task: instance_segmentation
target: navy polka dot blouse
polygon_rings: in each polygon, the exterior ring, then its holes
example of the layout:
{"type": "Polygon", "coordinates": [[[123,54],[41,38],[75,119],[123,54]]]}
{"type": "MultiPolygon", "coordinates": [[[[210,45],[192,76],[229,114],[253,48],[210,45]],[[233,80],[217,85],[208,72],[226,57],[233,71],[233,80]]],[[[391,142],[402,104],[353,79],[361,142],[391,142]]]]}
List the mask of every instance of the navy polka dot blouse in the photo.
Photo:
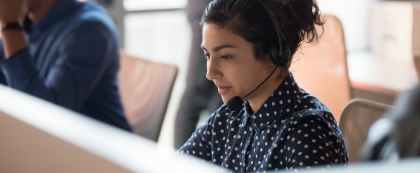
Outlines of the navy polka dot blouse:
{"type": "Polygon", "coordinates": [[[206,124],[198,128],[184,146],[180,148],[179,152],[190,154],[224,167],[236,172],[254,172],[276,170],[310,169],[314,166],[321,165],[328,167],[337,164],[347,165],[348,158],[345,144],[342,135],[332,114],[329,109],[322,104],[316,97],[307,93],[297,85],[291,73],[276,90],[256,112],[252,114],[247,103],[242,110],[238,112],[231,112],[224,104],[207,120],[206,124]]]}

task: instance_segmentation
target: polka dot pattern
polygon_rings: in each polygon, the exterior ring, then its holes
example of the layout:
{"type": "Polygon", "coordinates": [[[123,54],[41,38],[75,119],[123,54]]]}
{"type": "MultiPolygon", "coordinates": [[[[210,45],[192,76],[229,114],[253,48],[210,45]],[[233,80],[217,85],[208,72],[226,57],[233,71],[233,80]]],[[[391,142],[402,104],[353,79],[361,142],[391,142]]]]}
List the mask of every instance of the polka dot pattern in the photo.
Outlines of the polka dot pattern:
{"type": "Polygon", "coordinates": [[[266,101],[257,112],[252,113],[247,103],[240,112],[232,112],[224,105],[220,108],[207,120],[206,124],[198,128],[184,146],[180,148],[179,152],[193,155],[236,172],[260,172],[267,171],[309,169],[313,166],[324,165],[326,169],[333,165],[339,164],[343,165],[347,164],[348,160],[347,152],[342,134],[338,127],[333,115],[316,97],[307,93],[297,85],[291,73],[278,88],[266,101]]]}

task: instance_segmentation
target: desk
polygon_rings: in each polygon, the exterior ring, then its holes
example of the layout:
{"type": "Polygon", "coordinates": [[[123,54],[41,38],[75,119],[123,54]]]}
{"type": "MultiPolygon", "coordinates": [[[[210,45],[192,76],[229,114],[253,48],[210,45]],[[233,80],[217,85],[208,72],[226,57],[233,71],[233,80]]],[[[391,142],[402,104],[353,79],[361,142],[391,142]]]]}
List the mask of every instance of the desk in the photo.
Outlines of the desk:
{"type": "Polygon", "coordinates": [[[416,85],[418,81],[416,70],[413,62],[408,62],[398,61],[390,59],[383,59],[375,57],[369,52],[365,51],[366,52],[349,53],[347,57],[348,69],[351,87],[355,89],[358,89],[385,95],[396,96],[401,92],[408,90],[416,85]]]}

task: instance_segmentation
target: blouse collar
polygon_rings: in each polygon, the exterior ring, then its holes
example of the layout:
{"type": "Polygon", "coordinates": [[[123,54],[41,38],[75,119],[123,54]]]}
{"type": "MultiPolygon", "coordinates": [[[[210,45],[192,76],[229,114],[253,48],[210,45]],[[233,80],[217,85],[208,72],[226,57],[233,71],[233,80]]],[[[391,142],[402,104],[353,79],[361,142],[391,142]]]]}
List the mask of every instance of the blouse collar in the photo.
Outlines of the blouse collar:
{"type": "Polygon", "coordinates": [[[278,119],[279,116],[288,116],[291,112],[290,108],[288,108],[288,105],[293,102],[299,98],[299,92],[304,92],[299,90],[300,88],[294,79],[293,75],[290,73],[283,81],[280,85],[263,104],[253,115],[248,102],[244,106],[246,114],[251,115],[252,121],[252,126],[256,130],[261,129],[265,127],[270,124],[273,120],[278,119]]]}

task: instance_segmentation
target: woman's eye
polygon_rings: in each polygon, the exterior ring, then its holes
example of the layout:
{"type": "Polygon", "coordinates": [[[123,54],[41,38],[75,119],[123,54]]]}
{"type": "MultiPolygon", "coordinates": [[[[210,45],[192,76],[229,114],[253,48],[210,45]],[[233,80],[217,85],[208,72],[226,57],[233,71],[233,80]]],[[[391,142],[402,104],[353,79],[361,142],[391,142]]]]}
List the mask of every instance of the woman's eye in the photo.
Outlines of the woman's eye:
{"type": "Polygon", "coordinates": [[[204,58],[207,60],[211,59],[210,58],[210,54],[204,54],[203,57],[204,58]]]}
{"type": "Polygon", "coordinates": [[[229,55],[222,55],[221,58],[224,59],[231,59],[233,57],[229,55]]]}

